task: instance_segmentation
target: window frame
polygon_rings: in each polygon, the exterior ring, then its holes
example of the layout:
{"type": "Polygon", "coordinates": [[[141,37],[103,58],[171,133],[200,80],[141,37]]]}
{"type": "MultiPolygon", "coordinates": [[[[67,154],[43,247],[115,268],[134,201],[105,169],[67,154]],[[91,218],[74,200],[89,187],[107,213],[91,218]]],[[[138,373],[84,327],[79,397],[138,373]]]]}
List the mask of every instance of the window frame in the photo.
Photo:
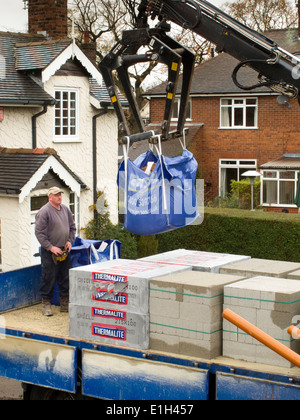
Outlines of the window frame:
{"type": "MultiPolygon", "coordinates": [[[[175,98],[175,101],[173,110],[172,114],[171,121],[178,121],[179,117],[180,107],[181,103],[181,99],[179,98],[175,98]],[[178,117],[176,118],[173,116],[174,114],[175,107],[177,107],[177,113],[178,117]]],[[[192,101],[190,97],[189,101],[188,106],[189,104],[189,112],[187,111],[186,121],[192,121],[192,101]]]]}
{"type": "Polygon", "coordinates": [[[249,170],[257,170],[257,159],[246,159],[226,158],[222,158],[220,159],[219,160],[219,196],[221,197],[225,197],[224,190],[222,183],[222,170],[231,169],[236,169],[237,171],[237,179],[239,180],[243,179],[241,173],[244,169],[244,171],[249,170]]]}
{"type": "MultiPolygon", "coordinates": [[[[63,107],[60,107],[60,115],[61,116],[57,117],[57,113],[58,109],[56,104],[54,110],[54,142],[79,142],[79,89],[73,88],[67,88],[63,87],[63,88],[56,87],[54,90],[54,96],[56,100],[57,93],[63,94],[66,93],[68,94],[68,126],[67,124],[68,130],[68,134],[63,134],[62,131],[64,127],[63,124],[63,119],[67,119],[63,115],[63,107]],[[71,124],[71,119],[73,118],[71,115],[71,110],[70,104],[72,100],[70,97],[72,93],[75,93],[75,125],[71,124]],[[75,134],[70,134],[70,128],[75,126],[75,134]],[[57,127],[60,127],[61,131],[60,134],[56,134],[57,127]],[[60,126],[57,125],[57,120],[60,119],[60,126]]],[[[61,105],[63,100],[61,96],[60,103],[61,105]]]]}
{"type": "Polygon", "coordinates": [[[222,129],[236,130],[237,129],[243,129],[247,130],[258,129],[258,97],[220,97],[220,119],[219,124],[220,124],[219,128],[222,129]],[[223,124],[223,115],[222,110],[229,107],[232,109],[231,116],[231,121],[229,126],[223,124]],[[255,108],[254,121],[254,126],[247,126],[247,108],[255,108]],[[237,125],[234,120],[235,114],[233,111],[239,109],[243,109],[243,125],[237,125]],[[223,105],[222,102],[226,100],[228,101],[232,100],[232,104],[227,104],[223,105]],[[257,102],[254,104],[247,104],[247,100],[254,100],[257,102]],[[243,103],[235,103],[235,101],[243,101],[243,103]]]}
{"type": "Polygon", "coordinates": [[[298,207],[294,203],[290,204],[280,203],[281,198],[280,189],[280,184],[284,182],[289,182],[294,184],[294,197],[295,197],[297,189],[298,182],[298,178],[297,173],[298,175],[299,170],[287,169],[268,169],[263,170],[262,182],[261,197],[261,201],[263,206],[272,207],[282,207],[293,208],[298,207]],[[270,203],[264,202],[265,182],[272,182],[276,183],[276,189],[277,203],[270,203]],[[294,172],[294,179],[282,178],[279,175],[286,172],[294,172]],[[276,173],[276,176],[272,177],[265,176],[266,172],[272,173],[276,173]]]}
{"type": "Polygon", "coordinates": [[[78,235],[79,235],[80,229],[80,200],[76,193],[72,191],[71,190],[69,197],[69,208],[73,216],[75,223],[78,235]]]}

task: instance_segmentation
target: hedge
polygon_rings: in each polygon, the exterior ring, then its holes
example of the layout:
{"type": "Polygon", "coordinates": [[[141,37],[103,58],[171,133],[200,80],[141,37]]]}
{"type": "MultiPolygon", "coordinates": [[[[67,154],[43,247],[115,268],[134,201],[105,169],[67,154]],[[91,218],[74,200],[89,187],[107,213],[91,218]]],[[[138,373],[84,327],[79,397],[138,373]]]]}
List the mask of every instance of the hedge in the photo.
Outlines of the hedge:
{"type": "Polygon", "coordinates": [[[244,210],[229,209],[205,208],[204,219],[202,225],[190,226],[180,229],[158,236],[158,252],[164,252],[180,248],[194,250],[245,255],[251,256],[253,258],[300,262],[300,214],[292,214],[270,213],[262,211],[257,211],[253,212],[244,210]]]}

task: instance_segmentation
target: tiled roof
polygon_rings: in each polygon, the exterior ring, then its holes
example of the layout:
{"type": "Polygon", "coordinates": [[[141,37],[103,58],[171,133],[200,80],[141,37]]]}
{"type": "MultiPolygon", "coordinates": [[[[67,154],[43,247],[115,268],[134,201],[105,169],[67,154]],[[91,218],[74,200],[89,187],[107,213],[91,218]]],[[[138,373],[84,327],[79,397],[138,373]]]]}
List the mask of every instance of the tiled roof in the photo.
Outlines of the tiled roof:
{"type": "Polygon", "coordinates": [[[21,44],[16,44],[16,70],[25,70],[27,71],[32,70],[43,69],[45,68],[72,43],[72,40],[68,39],[67,40],[55,41],[51,41],[37,42],[21,44]]]}
{"type": "Polygon", "coordinates": [[[55,104],[54,98],[53,98],[38,84],[27,74],[17,71],[16,67],[15,48],[16,43],[41,40],[41,37],[37,36],[35,37],[23,34],[16,34],[0,32],[0,54],[4,59],[1,60],[2,66],[1,73],[0,86],[0,104],[17,104],[26,105],[30,104],[38,105],[55,104]]]}
{"type": "MultiPolygon", "coordinates": [[[[64,50],[70,46],[73,41],[69,39],[54,41],[46,41],[44,37],[40,35],[18,34],[6,32],[0,32],[0,104],[40,105],[55,105],[55,99],[44,90],[42,85],[38,79],[40,72],[49,66],[64,50]]],[[[90,81],[91,94],[101,103],[111,103],[107,90],[104,84],[101,87],[96,80],[91,78],[90,81]]],[[[125,104],[123,96],[120,100],[125,104]]]]}
{"type": "Polygon", "coordinates": [[[284,155],[280,158],[264,164],[259,167],[262,169],[281,169],[296,170],[300,170],[300,156],[299,154],[297,155],[288,154],[284,155]]]}
{"type": "Polygon", "coordinates": [[[49,157],[50,155],[54,155],[55,157],[68,171],[82,186],[82,188],[86,187],[79,177],[70,170],[67,166],[59,157],[53,149],[9,149],[0,147],[0,193],[9,194],[20,194],[21,190],[49,157]]]}
{"type": "MultiPolygon", "coordinates": [[[[239,63],[239,61],[224,52],[196,67],[191,87],[191,94],[195,95],[199,94],[204,95],[214,94],[214,95],[246,93],[245,91],[238,88],[232,81],[232,72],[239,63]]],[[[273,40],[282,48],[292,53],[300,50],[300,42],[297,29],[291,29],[287,30],[276,30],[267,32],[266,35],[273,40]]],[[[257,77],[258,73],[248,67],[244,67],[239,71],[238,78],[239,82],[246,86],[252,86],[258,82],[257,77]]],[[[163,83],[146,94],[152,96],[165,94],[166,90],[166,83],[163,83]]],[[[271,93],[270,89],[265,87],[249,91],[251,93],[271,93]]],[[[181,78],[178,85],[178,93],[180,92],[181,78]]]]}

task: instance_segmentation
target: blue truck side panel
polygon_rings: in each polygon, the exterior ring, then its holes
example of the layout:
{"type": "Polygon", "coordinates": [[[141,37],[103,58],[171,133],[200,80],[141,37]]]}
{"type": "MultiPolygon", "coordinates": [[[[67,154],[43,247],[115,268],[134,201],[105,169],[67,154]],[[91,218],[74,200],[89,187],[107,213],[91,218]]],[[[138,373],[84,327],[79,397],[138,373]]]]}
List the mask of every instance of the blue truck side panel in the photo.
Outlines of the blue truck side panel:
{"type": "Polygon", "coordinates": [[[209,371],[200,369],[190,368],[158,362],[144,360],[140,360],[133,358],[86,350],[84,350],[82,356],[82,388],[84,395],[103,399],[122,400],[207,400],[209,397],[209,371]]]}
{"type": "Polygon", "coordinates": [[[0,376],[50,388],[76,393],[77,387],[77,348],[69,346],[17,337],[6,335],[0,335],[0,376]]]}
{"type": "Polygon", "coordinates": [[[41,265],[30,267],[12,271],[0,273],[0,313],[8,310],[15,309],[25,306],[37,303],[40,299],[39,288],[40,290],[41,269],[41,265]]]}
{"type": "Polygon", "coordinates": [[[217,394],[216,396],[217,400],[291,400],[300,400],[300,386],[292,385],[269,380],[265,380],[254,378],[245,377],[237,375],[231,374],[217,373],[216,386],[217,394]]]}

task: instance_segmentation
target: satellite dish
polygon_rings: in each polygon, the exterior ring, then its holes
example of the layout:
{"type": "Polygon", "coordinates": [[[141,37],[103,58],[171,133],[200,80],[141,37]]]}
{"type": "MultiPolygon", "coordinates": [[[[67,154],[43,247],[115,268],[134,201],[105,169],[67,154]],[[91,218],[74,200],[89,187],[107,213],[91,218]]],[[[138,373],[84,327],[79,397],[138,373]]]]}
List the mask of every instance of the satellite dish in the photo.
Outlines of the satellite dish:
{"type": "Polygon", "coordinates": [[[288,105],[290,107],[289,101],[289,97],[285,95],[279,95],[277,98],[277,102],[281,105],[288,105]]]}

